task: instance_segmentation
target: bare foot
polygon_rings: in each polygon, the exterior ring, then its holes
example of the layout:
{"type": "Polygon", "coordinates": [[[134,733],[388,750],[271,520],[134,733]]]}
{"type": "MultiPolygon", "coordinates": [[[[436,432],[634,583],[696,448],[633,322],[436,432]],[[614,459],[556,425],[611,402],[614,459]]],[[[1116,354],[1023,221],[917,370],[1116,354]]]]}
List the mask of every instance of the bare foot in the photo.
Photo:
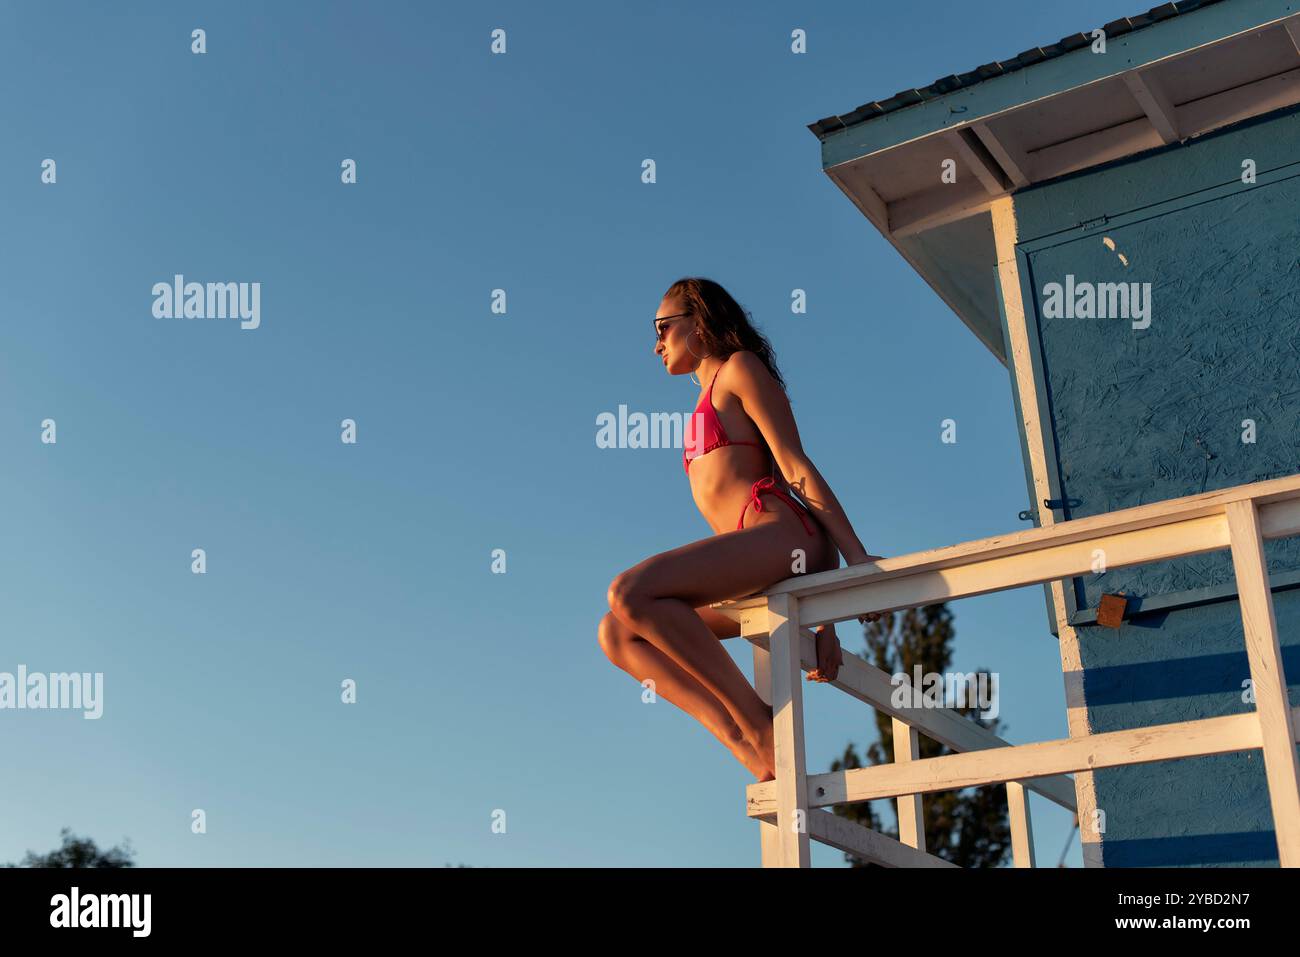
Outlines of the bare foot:
{"type": "Polygon", "coordinates": [[[817,667],[807,673],[805,680],[824,683],[834,681],[843,663],[842,651],[833,622],[817,628],[815,642],[817,662],[817,667]]]}

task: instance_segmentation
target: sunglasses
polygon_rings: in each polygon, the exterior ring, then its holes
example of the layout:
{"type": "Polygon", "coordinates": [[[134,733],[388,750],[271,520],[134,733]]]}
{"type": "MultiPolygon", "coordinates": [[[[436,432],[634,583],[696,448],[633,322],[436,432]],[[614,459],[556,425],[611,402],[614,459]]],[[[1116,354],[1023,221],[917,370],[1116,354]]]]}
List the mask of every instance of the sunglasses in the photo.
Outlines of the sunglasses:
{"type": "Polygon", "coordinates": [[[656,342],[661,342],[671,320],[691,315],[688,313],[682,313],[666,317],[658,317],[653,320],[655,331],[655,336],[656,342]],[[660,327],[659,323],[665,323],[660,327]]]}

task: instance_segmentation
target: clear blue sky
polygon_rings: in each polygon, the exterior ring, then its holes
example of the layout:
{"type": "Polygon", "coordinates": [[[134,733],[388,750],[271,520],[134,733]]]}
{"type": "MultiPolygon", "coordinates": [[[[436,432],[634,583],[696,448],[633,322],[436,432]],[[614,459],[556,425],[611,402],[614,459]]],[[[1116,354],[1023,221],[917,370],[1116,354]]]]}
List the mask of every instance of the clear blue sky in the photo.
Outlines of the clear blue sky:
{"type": "MultiPolygon", "coordinates": [[[[594,420],[604,410],[689,410],[698,390],[653,361],[650,320],[666,287],[681,275],[704,274],[726,284],[774,341],[806,445],[872,551],[892,556],[1022,528],[1026,494],[1007,373],[822,173],[809,122],[1135,12],[1132,2],[932,4],[557,4],[25,3],[1,12],[0,280],[6,293],[0,373],[4,546],[0,553],[0,670],[104,672],[104,717],[90,722],[75,712],[1,712],[0,862],[55,846],[62,825],[110,844],[130,836],[142,865],[756,865],[758,828],[743,815],[747,773],[691,718],[667,703],[643,705],[636,682],[606,661],[595,640],[609,579],[644,557],[709,534],[692,503],[678,450],[599,450],[594,420]],[[151,286],[178,273],[197,281],[261,281],[261,327],[153,318],[151,286]],[[808,315],[790,315],[791,289],[808,290],[808,315]],[[809,53],[788,52],[794,27],[808,30],[809,53]],[[508,54],[488,54],[494,27],[507,30],[508,54]],[[208,574],[190,574],[190,551],[207,549],[208,574]],[[357,445],[338,441],[342,418],[357,420],[357,445]],[[358,704],[339,703],[342,679],[358,681],[358,704]],[[508,574],[490,574],[491,549],[506,549],[508,574]],[[491,289],[507,290],[507,315],[489,312],[491,289]],[[358,161],[358,184],[340,184],[342,159],[358,161]],[[208,834],[190,834],[191,809],[206,810],[208,834]],[[39,442],[44,418],[57,420],[58,445],[39,442]],[[44,158],[57,160],[57,185],[39,183],[44,158]],[[207,54],[189,52],[193,28],[207,30],[207,54]],[[643,158],[657,160],[657,184],[639,182],[643,158]],[[958,443],[939,441],[946,417],[958,420],[958,443]],[[507,812],[507,834],[491,833],[493,810],[507,812]]],[[[1067,736],[1060,663],[1040,588],[956,603],[956,667],[998,670],[1008,738],[1020,743],[1067,736]]],[[[869,710],[827,686],[806,685],[811,769],[875,738],[869,710]]],[[[1069,814],[1033,798],[1039,861],[1054,864],[1069,831],[1069,814]]],[[[840,866],[840,852],[816,846],[814,865],[840,866]]],[[[846,648],[861,652],[861,634],[844,626],[846,648]]],[[[748,674],[748,645],[727,643],[748,674]]]]}

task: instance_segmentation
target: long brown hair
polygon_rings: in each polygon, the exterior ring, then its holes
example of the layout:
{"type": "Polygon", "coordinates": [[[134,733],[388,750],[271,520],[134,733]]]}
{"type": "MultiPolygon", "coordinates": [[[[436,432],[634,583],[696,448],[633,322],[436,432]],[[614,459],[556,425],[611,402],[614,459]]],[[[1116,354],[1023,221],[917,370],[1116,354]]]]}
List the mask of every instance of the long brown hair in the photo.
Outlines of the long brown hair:
{"type": "Polygon", "coordinates": [[[785,389],[785,382],[777,366],[773,349],[768,339],[752,324],[750,316],[721,285],[709,279],[700,277],[684,277],[673,283],[665,294],[664,298],[674,297],[681,302],[681,308],[697,321],[700,335],[707,354],[724,359],[738,351],[750,351],[760,358],[774,379],[785,389]]]}

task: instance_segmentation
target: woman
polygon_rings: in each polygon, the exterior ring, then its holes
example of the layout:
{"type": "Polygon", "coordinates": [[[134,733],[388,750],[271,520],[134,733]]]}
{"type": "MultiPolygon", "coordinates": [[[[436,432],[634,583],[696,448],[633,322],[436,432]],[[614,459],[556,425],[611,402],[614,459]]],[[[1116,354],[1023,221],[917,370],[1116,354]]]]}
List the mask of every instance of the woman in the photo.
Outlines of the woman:
{"type": "MultiPolygon", "coordinates": [[[[695,502],[715,535],[652,557],[615,577],[608,591],[609,610],[598,629],[600,644],[612,662],[640,681],[652,678],[657,693],[699,719],[761,782],[775,778],[773,715],[718,640],[738,636],[740,625],[708,607],[713,602],[751,595],[801,571],[814,572],[838,568],[840,553],[851,566],[875,560],[863,547],[829,486],[805,454],[769,342],[725,289],[706,278],[684,278],[671,285],[655,315],[655,353],[672,376],[695,372],[704,390],[687,433],[683,460],[695,502]]],[[[833,681],[842,660],[833,625],[817,632],[817,669],[808,675],[810,680],[833,681]]]]}

